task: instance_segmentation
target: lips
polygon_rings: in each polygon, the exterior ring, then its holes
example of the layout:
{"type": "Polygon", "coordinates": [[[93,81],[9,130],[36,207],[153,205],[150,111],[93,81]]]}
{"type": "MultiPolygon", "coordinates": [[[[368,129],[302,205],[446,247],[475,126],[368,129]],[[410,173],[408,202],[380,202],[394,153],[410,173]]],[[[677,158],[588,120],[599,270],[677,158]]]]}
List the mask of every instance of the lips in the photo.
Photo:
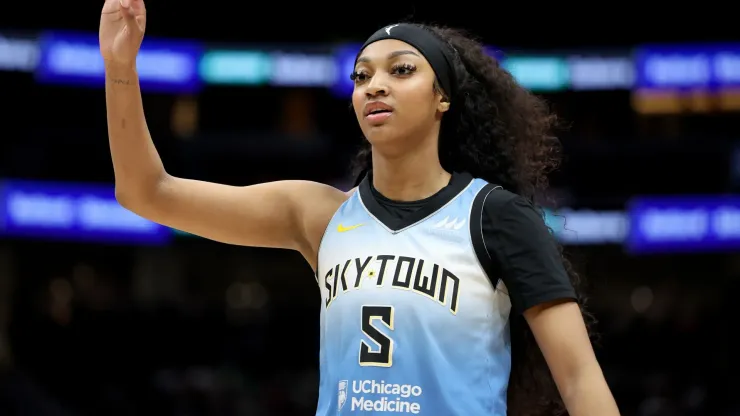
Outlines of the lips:
{"type": "Polygon", "coordinates": [[[393,111],[393,107],[385,103],[378,101],[374,101],[376,102],[371,102],[365,105],[364,112],[364,116],[376,115],[377,114],[389,113],[393,111]]]}
{"type": "Polygon", "coordinates": [[[366,115],[365,119],[368,124],[372,126],[379,126],[385,123],[393,115],[393,111],[380,111],[382,112],[373,113],[366,115]]]}
{"type": "Polygon", "coordinates": [[[392,111],[390,110],[386,110],[381,109],[377,110],[374,110],[368,113],[367,116],[379,114],[385,113],[389,113],[392,111]]]}

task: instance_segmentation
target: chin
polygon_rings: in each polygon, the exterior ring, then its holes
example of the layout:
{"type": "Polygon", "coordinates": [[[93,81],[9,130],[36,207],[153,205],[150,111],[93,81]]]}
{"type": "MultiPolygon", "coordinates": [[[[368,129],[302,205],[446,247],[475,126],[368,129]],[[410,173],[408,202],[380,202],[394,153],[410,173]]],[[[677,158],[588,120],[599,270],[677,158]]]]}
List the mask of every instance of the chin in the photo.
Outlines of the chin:
{"type": "Polygon", "coordinates": [[[378,126],[372,126],[365,129],[364,134],[368,141],[374,146],[380,146],[398,142],[401,141],[403,136],[398,131],[387,125],[382,125],[378,126]]]}
{"type": "Polygon", "coordinates": [[[399,157],[411,150],[408,146],[412,145],[406,139],[406,135],[391,131],[389,128],[387,132],[375,131],[365,136],[372,146],[373,150],[388,157],[399,157]]]}

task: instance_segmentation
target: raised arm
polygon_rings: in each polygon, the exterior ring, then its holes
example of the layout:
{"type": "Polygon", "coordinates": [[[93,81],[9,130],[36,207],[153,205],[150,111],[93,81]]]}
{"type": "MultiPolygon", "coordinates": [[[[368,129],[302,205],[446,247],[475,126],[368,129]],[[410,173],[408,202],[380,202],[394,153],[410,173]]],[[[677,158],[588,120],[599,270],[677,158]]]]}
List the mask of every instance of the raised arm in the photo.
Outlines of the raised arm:
{"type": "Polygon", "coordinates": [[[146,16],[143,0],[107,0],[102,11],[100,29],[100,47],[106,66],[106,98],[109,141],[116,181],[116,197],[124,207],[146,218],[164,225],[222,242],[242,245],[296,249],[315,267],[316,251],[325,227],[333,213],[347,197],[343,192],[329,186],[307,181],[283,181],[244,187],[235,187],[173,177],[166,172],[148,131],[143,108],[136,66],[136,57],[144,35],[146,16]]]}

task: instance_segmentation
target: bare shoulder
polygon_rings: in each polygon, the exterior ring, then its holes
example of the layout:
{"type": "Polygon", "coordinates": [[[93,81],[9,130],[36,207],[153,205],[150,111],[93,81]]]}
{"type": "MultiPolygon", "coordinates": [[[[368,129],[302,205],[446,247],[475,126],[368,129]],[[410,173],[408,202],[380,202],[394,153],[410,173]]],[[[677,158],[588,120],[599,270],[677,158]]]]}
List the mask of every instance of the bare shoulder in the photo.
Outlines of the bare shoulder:
{"type": "Polygon", "coordinates": [[[315,271],[320,242],[331,219],[342,204],[352,195],[352,191],[345,192],[328,185],[314,182],[303,182],[297,196],[300,201],[297,205],[301,206],[300,213],[300,222],[303,227],[302,233],[306,240],[302,242],[300,251],[315,271]]]}
{"type": "Polygon", "coordinates": [[[294,205],[300,207],[299,212],[304,219],[310,223],[317,222],[317,225],[326,226],[333,215],[342,203],[346,201],[351,194],[342,191],[332,186],[317,182],[305,181],[286,181],[286,190],[292,194],[291,197],[294,205]]]}
{"type": "Polygon", "coordinates": [[[309,206],[316,205],[321,209],[333,208],[332,213],[345,201],[350,197],[352,193],[342,191],[332,186],[318,182],[304,181],[291,181],[295,190],[299,193],[298,197],[307,202],[309,206]]]}

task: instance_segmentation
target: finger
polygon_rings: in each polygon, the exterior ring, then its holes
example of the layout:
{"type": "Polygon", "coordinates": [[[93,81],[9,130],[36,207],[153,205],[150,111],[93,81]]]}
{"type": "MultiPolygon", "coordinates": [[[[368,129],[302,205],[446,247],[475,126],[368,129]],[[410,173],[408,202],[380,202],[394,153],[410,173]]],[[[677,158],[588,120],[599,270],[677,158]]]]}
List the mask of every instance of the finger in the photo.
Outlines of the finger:
{"type": "Polygon", "coordinates": [[[133,32],[137,34],[141,31],[141,27],[136,20],[136,15],[131,5],[131,0],[119,0],[121,10],[121,14],[127,24],[128,29],[133,32]]]}
{"type": "Polygon", "coordinates": [[[116,0],[106,0],[104,3],[102,11],[104,13],[110,13],[118,11],[119,8],[116,0]]]}
{"type": "Polygon", "coordinates": [[[146,12],[145,5],[143,0],[128,0],[129,2],[129,6],[132,13],[134,15],[138,17],[145,16],[146,12]]]}
{"type": "Polygon", "coordinates": [[[143,0],[129,0],[130,2],[130,7],[134,9],[135,10],[137,15],[139,15],[145,13],[145,4],[143,0]]]}
{"type": "Polygon", "coordinates": [[[145,31],[146,23],[146,17],[144,16],[137,16],[135,19],[138,26],[139,31],[143,33],[145,31]]]}

